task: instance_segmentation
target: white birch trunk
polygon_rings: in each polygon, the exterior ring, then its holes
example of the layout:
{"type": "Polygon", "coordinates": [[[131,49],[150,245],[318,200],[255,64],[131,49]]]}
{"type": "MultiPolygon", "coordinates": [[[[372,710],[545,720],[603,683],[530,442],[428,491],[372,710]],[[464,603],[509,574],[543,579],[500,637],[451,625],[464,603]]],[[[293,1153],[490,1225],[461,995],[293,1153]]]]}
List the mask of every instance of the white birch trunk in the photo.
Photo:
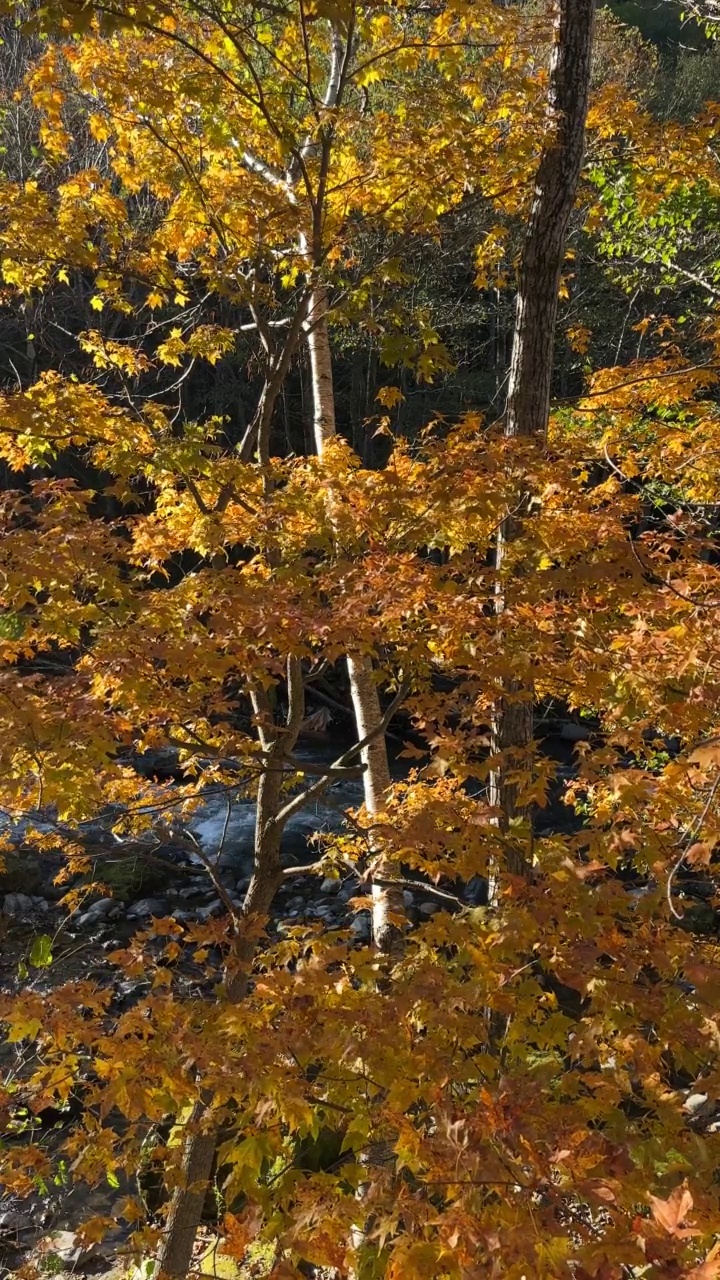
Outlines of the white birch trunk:
{"type": "MultiPolygon", "coordinates": [[[[336,435],[336,429],[332,359],[327,319],[327,295],[324,286],[318,286],[313,293],[307,320],[309,353],[313,399],[314,438],[318,455],[322,457],[326,444],[336,435]]],[[[372,913],[373,939],[380,953],[389,953],[397,947],[401,933],[390,917],[401,917],[404,912],[402,891],[399,887],[383,883],[384,873],[387,878],[390,871],[380,858],[376,866],[372,887],[373,908],[372,913]]],[[[374,732],[382,719],[382,712],[371,659],[365,656],[349,655],[347,661],[351,695],[359,740],[374,732]]],[[[383,812],[391,782],[385,737],[381,733],[362,751],[365,809],[371,821],[383,812]]],[[[370,851],[379,853],[378,842],[370,831],[370,851]]]]}
{"type": "Polygon", "coordinates": [[[318,455],[322,456],[325,445],[336,435],[334,392],[331,355],[327,323],[328,300],[325,285],[317,285],[312,294],[306,323],[313,403],[313,427],[315,444],[318,455]]]}
{"type": "MultiPolygon", "coordinates": [[[[317,453],[321,458],[326,445],[336,434],[332,358],[327,319],[327,296],[324,287],[320,286],[314,291],[307,324],[312,326],[308,341],[313,397],[314,436],[317,453]]],[[[382,857],[381,842],[371,826],[368,844],[376,860],[373,870],[372,893],[372,938],[379,953],[388,956],[398,949],[404,935],[391,918],[401,919],[405,912],[402,891],[399,887],[383,883],[383,874],[390,870],[382,857]]],[[[347,655],[347,669],[359,741],[376,729],[383,718],[371,658],[366,655],[347,655]]],[[[379,733],[362,751],[365,810],[371,823],[384,811],[391,780],[384,733],[379,733]]],[[[351,1230],[351,1244],[359,1255],[367,1241],[367,1227],[359,1221],[351,1230]]],[[[370,1185],[370,1180],[359,1185],[356,1194],[360,1206],[365,1202],[370,1185]]],[[[375,1153],[366,1152],[360,1161],[370,1171],[375,1153]]],[[[383,1147],[376,1153],[379,1163],[388,1157],[383,1147]]],[[[352,1269],[349,1280],[359,1280],[359,1273],[352,1269]]]]}
{"type": "MultiPolygon", "coordinates": [[[[372,884],[372,915],[373,937],[378,950],[385,954],[395,949],[401,938],[400,930],[392,921],[392,917],[400,918],[405,914],[402,890],[399,886],[382,883],[384,871],[388,875],[390,870],[380,857],[372,884]]],[[[383,717],[370,658],[361,656],[348,656],[347,663],[352,700],[357,724],[358,739],[370,733],[383,717]]],[[[371,819],[383,812],[391,782],[384,734],[374,739],[362,752],[362,760],[366,767],[364,775],[364,794],[366,811],[371,819]]],[[[378,850],[378,841],[371,831],[369,843],[372,851],[378,850]]]]}

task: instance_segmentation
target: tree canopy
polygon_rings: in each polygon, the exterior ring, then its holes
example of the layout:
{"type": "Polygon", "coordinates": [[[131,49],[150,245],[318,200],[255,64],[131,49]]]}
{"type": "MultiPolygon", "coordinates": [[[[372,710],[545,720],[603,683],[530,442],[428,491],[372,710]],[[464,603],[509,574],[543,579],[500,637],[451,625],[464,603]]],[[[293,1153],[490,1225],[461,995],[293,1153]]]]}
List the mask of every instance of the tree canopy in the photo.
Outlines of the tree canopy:
{"type": "MultiPolygon", "coordinates": [[[[52,923],[17,924],[4,883],[9,962],[2,967],[2,1183],[13,1204],[62,1186],[112,1189],[112,1210],[80,1212],[70,1225],[81,1247],[121,1230],[112,1275],[389,1279],[712,1280],[720,1275],[718,873],[720,764],[719,531],[720,204],[716,103],[671,116],[657,108],[655,54],[608,15],[591,7],[396,0],[195,0],[20,5],[6,2],[0,80],[0,801],[5,865],[38,859],[54,896],[52,923]],[[185,888],[101,951],[72,922],[118,893],[116,862],[202,872],[214,894],[212,910],[187,910],[185,888]],[[288,856],[289,825],[354,780],[363,793],[332,828],[314,831],[304,860],[288,856]],[[345,887],[351,920],[278,915],[288,885],[345,887]],[[252,867],[239,896],[222,863],[237,806],[253,809],[252,867]],[[343,719],[335,751],[312,757],[318,701],[343,719]],[[204,847],[196,826],[210,801],[227,806],[218,850],[204,847]],[[421,919],[407,901],[419,889],[433,903],[421,919]],[[584,56],[565,74],[584,19],[584,56]],[[514,422],[524,375],[524,427],[514,422]]],[[[12,1256],[15,1274],[28,1278],[58,1266],[52,1237],[12,1256]]]]}

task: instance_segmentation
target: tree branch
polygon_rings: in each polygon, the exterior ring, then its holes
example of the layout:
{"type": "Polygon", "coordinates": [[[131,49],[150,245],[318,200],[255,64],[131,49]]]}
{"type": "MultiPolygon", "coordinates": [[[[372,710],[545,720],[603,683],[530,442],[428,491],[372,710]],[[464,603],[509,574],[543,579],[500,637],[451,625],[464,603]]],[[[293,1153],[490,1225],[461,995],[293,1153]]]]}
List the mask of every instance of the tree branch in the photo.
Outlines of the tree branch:
{"type": "Polygon", "coordinates": [[[272,820],[272,824],[284,828],[290,817],[324,793],[333,782],[337,780],[337,771],[342,770],[368,745],[384,734],[394,714],[407,695],[409,688],[408,683],[403,683],[398,690],[379,722],[372,730],[334,761],[327,772],[306,790],[291,799],[272,820]]]}
{"type": "Polygon", "coordinates": [[[682,851],[669,873],[666,884],[666,897],[671,914],[677,919],[683,919],[683,913],[676,910],[672,900],[672,889],[674,880],[682,867],[689,850],[699,835],[712,806],[720,784],[720,772],[718,772],[710,791],[703,809],[686,837],[682,851]]]}

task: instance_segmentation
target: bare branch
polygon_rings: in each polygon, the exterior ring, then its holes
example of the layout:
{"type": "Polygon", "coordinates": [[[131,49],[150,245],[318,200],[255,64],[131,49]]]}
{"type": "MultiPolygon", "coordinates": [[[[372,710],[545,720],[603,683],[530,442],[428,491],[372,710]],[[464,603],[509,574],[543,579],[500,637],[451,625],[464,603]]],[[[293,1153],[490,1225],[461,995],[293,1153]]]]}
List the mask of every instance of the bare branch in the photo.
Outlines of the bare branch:
{"type": "Polygon", "coordinates": [[[671,914],[677,919],[683,919],[683,913],[677,911],[673,903],[672,896],[673,883],[684,863],[688,852],[701,830],[713,804],[720,785],[720,770],[713,783],[703,809],[688,833],[686,837],[682,851],[669,873],[666,884],[666,897],[671,914]]]}
{"type": "MultiPolygon", "coordinates": [[[[251,171],[261,176],[272,185],[284,189],[288,189],[285,176],[268,163],[248,150],[243,150],[241,154],[242,163],[251,171]]],[[[236,139],[232,139],[232,144],[239,152],[241,144],[236,139]]]]}
{"type": "MultiPolygon", "coordinates": [[[[222,843],[214,863],[206,855],[200,843],[191,831],[187,834],[195,847],[195,851],[208,875],[218,896],[227,910],[235,926],[239,923],[242,917],[241,912],[230,897],[227,890],[219,878],[217,870],[217,859],[222,848],[222,843]]],[[[222,841],[224,843],[229,822],[231,801],[228,794],[227,798],[228,810],[223,830],[222,841]]]]}
{"type": "Polygon", "coordinates": [[[410,687],[403,682],[379,722],[372,730],[335,760],[326,774],[304,791],[292,798],[272,820],[273,824],[284,828],[290,817],[324,793],[333,782],[337,780],[337,771],[342,770],[368,745],[384,734],[396,711],[407,695],[410,687]]]}
{"type": "MultiPolygon", "coordinates": [[[[287,327],[291,322],[291,317],[287,317],[279,320],[269,321],[264,322],[265,327],[269,329],[276,328],[287,327]]],[[[236,332],[252,332],[259,331],[260,327],[256,321],[248,324],[244,324],[237,327],[236,332]]]]}
{"type": "Polygon", "coordinates": [[[314,283],[310,281],[302,292],[294,314],[290,322],[287,335],[281,351],[270,364],[255,416],[247,428],[238,450],[241,461],[249,461],[257,442],[261,462],[264,458],[268,448],[271,421],[275,405],[302,334],[314,283]]]}

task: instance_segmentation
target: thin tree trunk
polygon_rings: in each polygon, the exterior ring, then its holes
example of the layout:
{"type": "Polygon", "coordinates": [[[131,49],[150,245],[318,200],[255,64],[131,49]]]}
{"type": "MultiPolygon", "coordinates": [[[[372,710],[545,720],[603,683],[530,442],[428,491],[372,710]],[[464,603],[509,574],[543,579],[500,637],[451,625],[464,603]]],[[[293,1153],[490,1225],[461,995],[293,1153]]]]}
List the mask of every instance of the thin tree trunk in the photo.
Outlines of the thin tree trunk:
{"type": "Polygon", "coordinates": [[[164,1234],[156,1256],[158,1280],[186,1280],[191,1264],[194,1244],[201,1217],[217,1143],[216,1130],[202,1103],[198,1101],[193,1108],[188,1124],[194,1128],[209,1119],[211,1127],[206,1133],[199,1128],[185,1140],[182,1167],[182,1181],[173,1196],[164,1234]]]}
{"type": "Polygon", "coordinates": [[[26,331],[26,371],[27,385],[30,386],[35,381],[37,373],[37,352],[34,332],[36,313],[35,303],[28,297],[25,301],[23,308],[26,331]]]}
{"type": "Polygon", "coordinates": [[[311,293],[305,292],[299,300],[282,345],[276,348],[271,341],[269,331],[257,322],[266,354],[265,381],[252,422],[248,425],[238,449],[240,459],[245,462],[249,461],[257,447],[260,460],[266,460],[269,453],[271,425],[276,403],[285,385],[292,358],[301,340],[312,299],[311,293]]]}
{"type": "MultiPolygon", "coordinates": [[[[283,771],[280,766],[283,755],[294,750],[304,713],[304,687],[299,659],[288,658],[288,713],[285,725],[281,727],[275,723],[268,694],[263,689],[253,692],[252,699],[259,735],[268,766],[261,776],[258,786],[253,873],[243,906],[243,917],[267,918],[282,878],[280,850],[284,823],[277,821],[283,802],[283,771]]],[[[181,1181],[172,1196],[164,1233],[156,1255],[156,1280],[186,1280],[191,1267],[193,1247],[200,1223],[218,1139],[217,1125],[209,1099],[201,1099],[195,1105],[189,1121],[190,1131],[184,1145],[181,1181]]],[[[226,976],[226,999],[232,1003],[241,1003],[248,990],[248,973],[256,945],[240,932],[226,976]]]]}
{"type": "MultiPolygon", "coordinates": [[[[314,405],[313,417],[316,449],[320,457],[336,433],[332,358],[327,319],[327,295],[323,286],[318,286],[311,301],[308,316],[308,344],[314,405]]],[[[375,732],[383,717],[371,660],[368,656],[348,655],[347,663],[351,695],[359,739],[375,732]]],[[[398,946],[403,934],[390,917],[404,915],[402,889],[381,883],[389,871],[380,858],[375,868],[377,880],[372,887],[373,911],[373,938],[379,953],[392,953],[398,946]]],[[[366,767],[363,775],[365,807],[370,820],[384,811],[391,780],[384,734],[379,735],[363,750],[362,759],[366,767]]],[[[370,834],[370,849],[377,843],[370,834]]]]}
{"type": "Polygon", "coordinates": [[[363,350],[358,347],[353,351],[351,370],[350,419],[353,449],[358,456],[362,456],[364,441],[363,423],[364,415],[362,405],[364,394],[364,371],[363,350]]]}
{"type": "MultiPolygon", "coordinates": [[[[284,724],[277,723],[268,693],[259,687],[250,692],[260,741],[267,767],[260,778],[257,795],[254,870],[241,912],[245,920],[266,918],[285,874],[281,862],[281,837],[291,815],[304,805],[313,802],[347,770],[347,776],[358,776],[354,758],[372,751],[376,741],[384,742],[385,731],[406,690],[401,688],[379,721],[334,763],[304,791],[288,800],[283,793],[283,783],[287,776],[283,766],[294,749],[304,716],[305,702],[303,675],[298,658],[287,658],[288,712],[284,724]]],[[[209,1097],[200,1096],[188,1122],[189,1130],[184,1146],[180,1183],[172,1195],[164,1236],[156,1255],[155,1280],[186,1280],[192,1258],[192,1249],[200,1221],[217,1141],[217,1120],[209,1097]]],[[[225,1000],[236,1005],[242,1002],[248,990],[250,970],[257,943],[241,925],[226,970],[225,1000]]]]}
{"type": "Polygon", "coordinates": [[[314,438],[317,454],[321,456],[325,446],[336,434],[334,390],[331,351],[328,336],[327,315],[328,307],[327,292],[324,285],[317,285],[312,293],[306,325],[311,378],[314,438]]]}
{"type": "MultiPolygon", "coordinates": [[[[403,918],[405,913],[402,888],[380,883],[384,873],[391,870],[380,859],[372,886],[372,918],[373,938],[378,951],[383,954],[389,954],[396,950],[403,935],[392,917],[403,918]]],[[[352,700],[356,718],[358,738],[362,739],[370,734],[382,718],[382,714],[371,659],[364,656],[348,656],[347,663],[352,700]]],[[[369,817],[373,818],[384,810],[391,781],[386,744],[384,736],[376,736],[361,754],[366,768],[363,774],[365,807],[369,817]]],[[[376,851],[378,842],[370,833],[370,849],[376,851]]]]}
{"type": "MultiPolygon", "coordinates": [[[[548,425],[559,286],[565,253],[567,230],[576,195],[583,158],[596,0],[560,0],[550,67],[548,110],[551,135],[542,155],[536,177],[535,190],[521,262],[504,434],[509,437],[544,437],[548,425]]],[[[501,829],[510,830],[514,819],[525,816],[517,777],[531,762],[533,731],[533,694],[531,682],[517,679],[506,683],[497,707],[493,732],[493,750],[500,758],[491,786],[491,797],[501,829]]],[[[496,565],[500,574],[508,543],[519,535],[525,503],[521,497],[518,510],[504,520],[498,537],[496,565]]],[[[507,869],[516,874],[527,874],[530,862],[522,849],[510,847],[507,869]]],[[[495,610],[501,615],[505,606],[503,590],[499,584],[495,610]]]]}
{"type": "MultiPolygon", "coordinates": [[[[257,441],[259,462],[267,461],[273,407],[284,384],[300,331],[305,330],[308,348],[313,400],[313,425],[315,444],[319,456],[336,432],[332,363],[327,322],[327,294],[324,285],[316,284],[297,309],[281,351],[275,351],[256,318],[268,359],[265,387],[253,422],[248,428],[239,450],[242,460],[249,460],[257,441]]],[[[284,822],[280,821],[282,770],[272,768],[273,759],[293,750],[303,717],[304,689],[299,662],[290,658],[288,665],[289,712],[285,729],[275,727],[267,696],[261,691],[252,697],[259,734],[269,768],[262,774],[258,791],[255,846],[255,868],[242,910],[245,916],[266,916],[281,881],[280,846],[284,822]]],[[[183,1180],[173,1196],[163,1241],[157,1255],[156,1280],[186,1280],[217,1141],[217,1133],[209,1106],[201,1101],[198,1106],[207,1124],[188,1138],[184,1149],[183,1180]]],[[[382,811],[390,782],[384,733],[386,728],[369,658],[349,658],[348,667],[359,740],[371,737],[362,750],[366,807],[371,817],[382,811]]],[[[389,920],[390,909],[402,895],[395,891],[373,888],[375,938],[380,951],[391,951],[399,934],[389,920]]],[[[347,54],[338,28],[333,25],[330,75],[323,101],[325,107],[335,107],[341,98],[347,54]]],[[[248,986],[247,971],[252,958],[252,945],[239,939],[236,972],[228,977],[227,998],[242,1001],[248,986]]],[[[319,146],[309,138],[302,150],[303,161],[330,144],[328,134],[319,146]]],[[[291,165],[285,183],[288,199],[293,203],[295,176],[291,165]]],[[[260,162],[260,168],[273,183],[277,180],[271,169],[260,162]]],[[[299,245],[304,252],[309,246],[303,234],[299,245]]],[[[352,39],[352,29],[348,33],[348,49],[352,39]]],[[[255,170],[258,162],[248,162],[255,170]]]]}
{"type": "MultiPolygon", "coordinates": [[[[376,392],[378,356],[371,337],[368,350],[367,363],[365,406],[366,418],[370,418],[373,407],[375,391],[376,392]]],[[[364,427],[363,440],[363,463],[366,468],[370,467],[372,458],[372,431],[366,422],[364,427]]]]}

